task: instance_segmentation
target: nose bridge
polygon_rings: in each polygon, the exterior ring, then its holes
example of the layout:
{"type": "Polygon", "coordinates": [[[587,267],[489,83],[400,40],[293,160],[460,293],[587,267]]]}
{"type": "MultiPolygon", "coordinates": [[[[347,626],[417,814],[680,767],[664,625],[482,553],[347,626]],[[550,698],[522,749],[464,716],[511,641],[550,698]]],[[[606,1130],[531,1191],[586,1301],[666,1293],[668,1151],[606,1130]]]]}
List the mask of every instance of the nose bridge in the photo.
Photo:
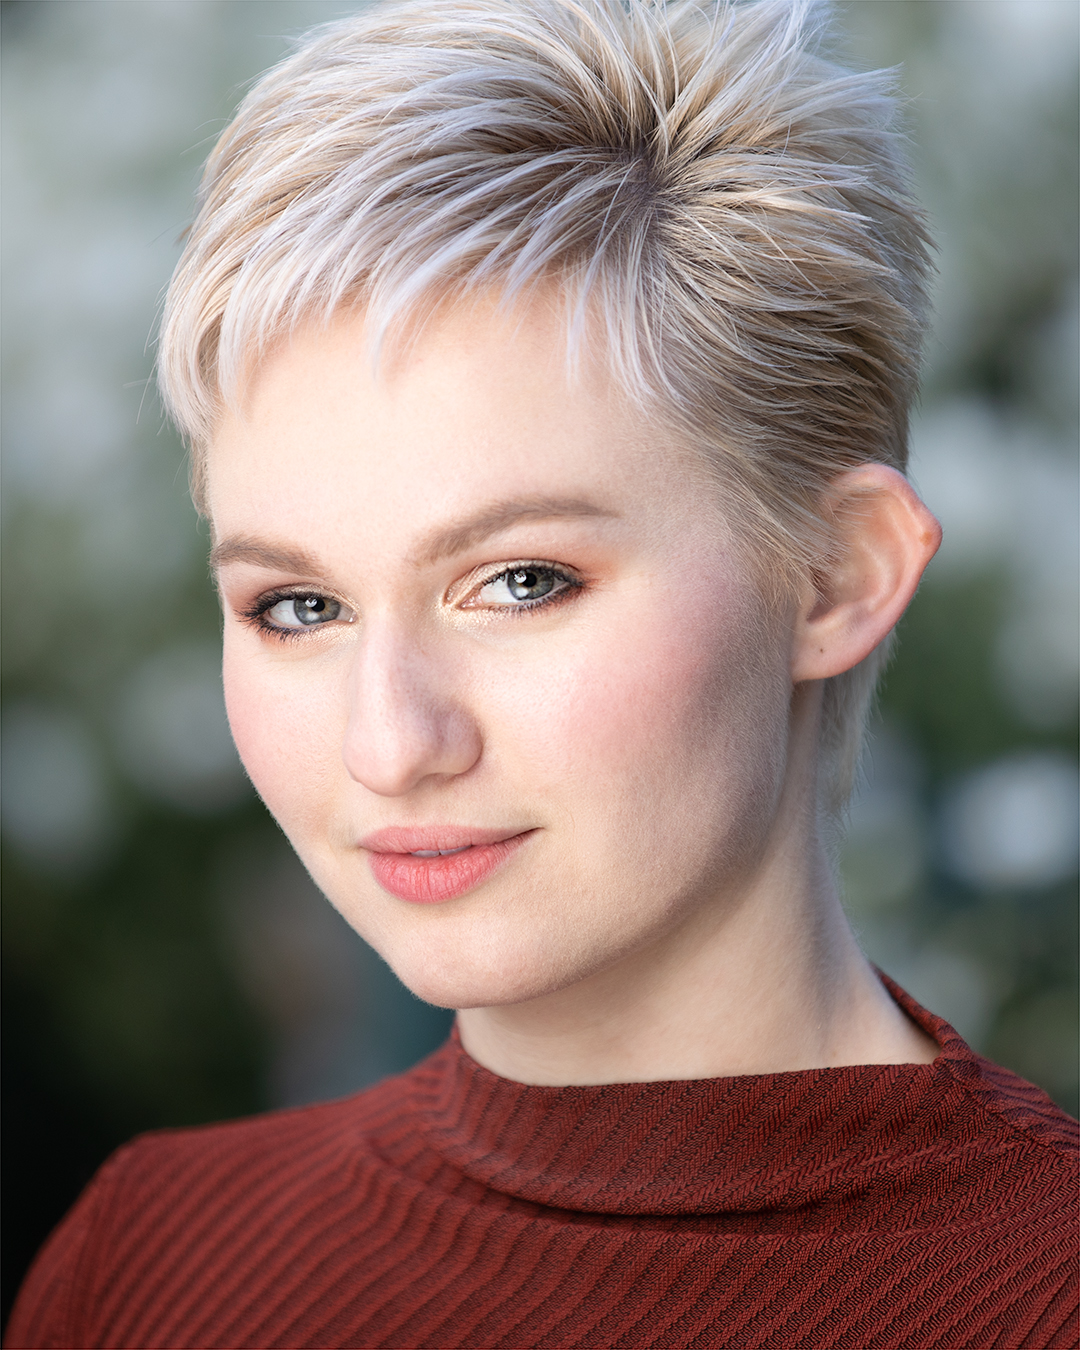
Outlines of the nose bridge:
{"type": "Polygon", "coordinates": [[[468,771],[480,755],[480,733],[455,686],[454,663],[445,643],[391,612],[368,617],[359,640],[350,676],[349,712],[342,758],[351,777],[379,795],[401,796],[426,778],[452,776],[468,771]]]}

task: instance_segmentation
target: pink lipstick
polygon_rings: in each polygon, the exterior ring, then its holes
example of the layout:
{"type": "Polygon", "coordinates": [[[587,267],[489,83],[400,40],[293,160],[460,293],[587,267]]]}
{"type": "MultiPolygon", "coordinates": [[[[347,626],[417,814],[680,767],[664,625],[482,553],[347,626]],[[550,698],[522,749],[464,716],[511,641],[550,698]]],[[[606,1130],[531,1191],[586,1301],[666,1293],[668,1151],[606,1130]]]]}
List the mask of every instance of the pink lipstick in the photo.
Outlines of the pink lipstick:
{"type": "Polygon", "coordinates": [[[369,851],[372,874],[382,888],[401,899],[417,903],[437,903],[454,898],[474,888],[494,873],[533,834],[532,830],[511,834],[500,831],[474,830],[464,827],[438,827],[416,828],[393,827],[365,837],[360,846],[369,851]]]}

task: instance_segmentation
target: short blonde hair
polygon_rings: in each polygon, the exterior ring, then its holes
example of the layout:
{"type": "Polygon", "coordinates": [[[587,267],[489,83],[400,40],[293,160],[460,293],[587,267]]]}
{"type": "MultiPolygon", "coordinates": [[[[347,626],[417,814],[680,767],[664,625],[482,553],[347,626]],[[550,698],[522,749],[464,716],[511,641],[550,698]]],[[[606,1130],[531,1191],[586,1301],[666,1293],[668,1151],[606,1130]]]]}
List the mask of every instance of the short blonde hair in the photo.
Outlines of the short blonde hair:
{"type": "MultiPolygon", "coordinates": [[[[236,397],[250,363],[296,324],[363,303],[377,334],[420,321],[435,302],[493,288],[514,299],[554,276],[567,303],[568,352],[579,338],[585,311],[600,318],[614,374],[632,398],[660,413],[705,454],[723,488],[726,509],[779,579],[808,574],[830,546],[821,493],[841,470],[870,460],[906,468],[909,409],[916,391],[929,265],[924,225],[910,197],[888,74],[852,74],[820,56],[821,19],[809,0],[696,0],[396,0],[318,29],[250,91],[208,160],[193,225],[166,299],[157,364],[167,408],[192,447],[197,494],[202,453],[222,406],[236,397]]],[[[885,657],[885,644],[858,667],[826,682],[823,730],[824,775],[833,807],[850,793],[867,710],[885,657]]]]}

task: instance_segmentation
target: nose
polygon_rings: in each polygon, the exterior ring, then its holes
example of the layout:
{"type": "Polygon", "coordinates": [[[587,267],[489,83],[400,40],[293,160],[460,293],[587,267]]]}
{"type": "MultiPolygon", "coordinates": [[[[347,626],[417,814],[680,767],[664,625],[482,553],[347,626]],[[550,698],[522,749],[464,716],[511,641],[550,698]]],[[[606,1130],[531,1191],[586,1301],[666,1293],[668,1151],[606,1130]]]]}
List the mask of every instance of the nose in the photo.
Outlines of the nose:
{"type": "Polygon", "coordinates": [[[344,764],[353,779],[379,796],[396,797],[407,794],[427,779],[444,779],[468,772],[481,756],[482,740],[478,724],[457,696],[452,661],[432,650],[424,650],[420,641],[387,623],[370,625],[360,641],[351,673],[350,706],[343,750],[344,764]]]}

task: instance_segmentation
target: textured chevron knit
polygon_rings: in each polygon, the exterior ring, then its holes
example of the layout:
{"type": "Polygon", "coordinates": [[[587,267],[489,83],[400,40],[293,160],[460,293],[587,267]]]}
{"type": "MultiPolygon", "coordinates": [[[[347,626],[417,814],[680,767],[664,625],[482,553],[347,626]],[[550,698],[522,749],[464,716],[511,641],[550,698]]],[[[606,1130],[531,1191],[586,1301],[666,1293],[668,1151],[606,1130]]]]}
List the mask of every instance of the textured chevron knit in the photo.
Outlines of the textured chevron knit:
{"type": "Polygon", "coordinates": [[[8,1331],[10,1347],[513,1347],[728,1347],[897,1348],[1077,1346],[1076,1131],[1041,1091],[973,1054],[951,1028],[890,986],[896,999],[943,1048],[935,1063],[849,1067],[712,1080],[560,1088],[526,1087],[495,1076],[469,1060],[455,1039],[413,1070],[350,1099],[230,1124],[142,1136],[108,1161],[43,1251],[24,1288],[8,1331]]]}

